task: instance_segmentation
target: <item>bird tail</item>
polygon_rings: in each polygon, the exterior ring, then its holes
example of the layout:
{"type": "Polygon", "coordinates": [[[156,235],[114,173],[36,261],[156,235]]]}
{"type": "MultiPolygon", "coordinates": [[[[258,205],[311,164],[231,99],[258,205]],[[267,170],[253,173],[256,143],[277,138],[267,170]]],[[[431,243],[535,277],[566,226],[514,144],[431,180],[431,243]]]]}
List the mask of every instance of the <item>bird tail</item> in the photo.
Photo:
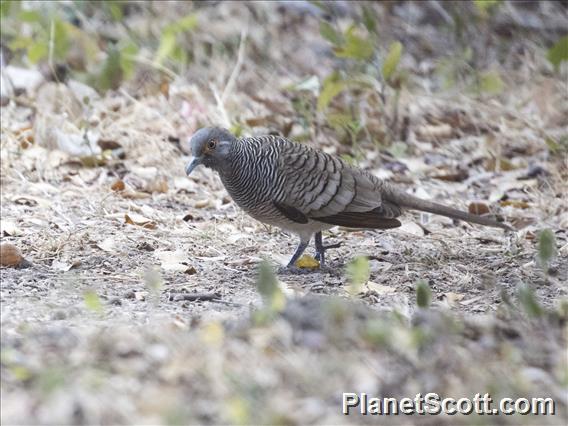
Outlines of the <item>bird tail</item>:
{"type": "Polygon", "coordinates": [[[405,193],[394,190],[388,190],[384,192],[386,200],[390,201],[404,208],[422,211],[431,213],[451,218],[465,221],[491,227],[499,228],[511,231],[514,229],[508,225],[487,217],[472,214],[440,204],[415,197],[405,193]]]}

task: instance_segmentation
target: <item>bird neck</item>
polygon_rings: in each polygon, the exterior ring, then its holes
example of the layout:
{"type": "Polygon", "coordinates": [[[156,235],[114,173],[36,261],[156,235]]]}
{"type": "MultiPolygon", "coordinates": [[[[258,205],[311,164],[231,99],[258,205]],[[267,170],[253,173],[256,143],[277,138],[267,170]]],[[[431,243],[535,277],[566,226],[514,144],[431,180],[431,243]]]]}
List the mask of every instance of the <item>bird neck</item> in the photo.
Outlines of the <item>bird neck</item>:
{"type": "MultiPolygon", "coordinates": [[[[225,186],[230,192],[239,191],[249,186],[251,182],[257,182],[259,185],[259,179],[262,175],[261,170],[268,168],[267,164],[272,162],[273,156],[267,155],[262,149],[262,141],[251,138],[243,138],[235,141],[232,145],[229,157],[226,166],[219,170],[219,174],[225,186]]],[[[261,183],[267,183],[265,178],[261,183]]]]}

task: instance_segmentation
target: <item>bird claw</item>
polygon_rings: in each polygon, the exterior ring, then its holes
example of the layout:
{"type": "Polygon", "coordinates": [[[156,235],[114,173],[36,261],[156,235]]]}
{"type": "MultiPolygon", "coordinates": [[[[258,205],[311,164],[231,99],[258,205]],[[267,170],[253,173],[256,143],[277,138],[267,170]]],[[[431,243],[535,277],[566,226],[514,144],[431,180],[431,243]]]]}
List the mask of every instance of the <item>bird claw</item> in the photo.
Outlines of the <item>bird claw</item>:
{"type": "Polygon", "coordinates": [[[323,245],[316,250],[314,258],[318,261],[322,260],[324,256],[323,256],[328,249],[333,249],[338,248],[340,247],[342,243],[338,241],[338,243],[327,245],[323,245]]]}

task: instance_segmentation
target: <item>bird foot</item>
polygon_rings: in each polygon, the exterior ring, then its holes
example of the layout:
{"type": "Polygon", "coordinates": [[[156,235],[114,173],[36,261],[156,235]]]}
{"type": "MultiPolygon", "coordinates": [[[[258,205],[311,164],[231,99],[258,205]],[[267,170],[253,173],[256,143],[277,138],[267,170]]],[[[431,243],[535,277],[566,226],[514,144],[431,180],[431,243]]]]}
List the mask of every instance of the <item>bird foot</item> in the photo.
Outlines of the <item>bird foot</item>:
{"type": "Polygon", "coordinates": [[[325,252],[329,249],[339,248],[340,247],[342,243],[340,241],[339,243],[327,245],[321,245],[323,246],[317,248],[314,258],[322,263],[321,261],[324,259],[325,252]]]}

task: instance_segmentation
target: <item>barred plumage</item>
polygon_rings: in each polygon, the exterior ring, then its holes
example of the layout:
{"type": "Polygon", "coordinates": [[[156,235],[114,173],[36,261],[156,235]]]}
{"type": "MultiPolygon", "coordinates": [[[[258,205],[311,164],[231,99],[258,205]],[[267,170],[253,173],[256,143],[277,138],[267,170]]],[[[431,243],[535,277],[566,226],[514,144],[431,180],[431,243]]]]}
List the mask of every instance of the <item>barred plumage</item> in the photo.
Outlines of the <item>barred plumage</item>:
{"type": "Polygon", "coordinates": [[[306,248],[311,238],[315,233],[317,257],[323,265],[325,248],[321,240],[321,231],[336,225],[352,227],[385,229],[401,226],[397,218],[402,212],[402,208],[416,209],[485,225],[509,229],[507,225],[489,219],[416,198],[397,190],[368,172],[351,166],[341,159],[323,152],[278,136],[266,136],[237,139],[226,130],[217,128],[203,128],[192,137],[191,145],[194,158],[186,169],[188,175],[197,165],[202,164],[217,171],[226,189],[237,204],[250,215],[259,221],[280,227],[300,236],[300,243],[288,266],[292,266],[306,248]]]}

